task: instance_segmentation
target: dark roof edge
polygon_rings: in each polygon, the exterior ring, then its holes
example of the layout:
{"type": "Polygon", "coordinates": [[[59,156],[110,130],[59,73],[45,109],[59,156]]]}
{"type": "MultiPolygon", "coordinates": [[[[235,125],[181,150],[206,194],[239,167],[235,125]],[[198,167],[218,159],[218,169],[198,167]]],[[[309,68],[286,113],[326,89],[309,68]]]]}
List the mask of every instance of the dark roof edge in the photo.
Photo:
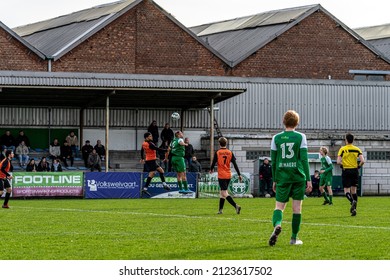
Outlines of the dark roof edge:
{"type": "MultiPolygon", "coordinates": [[[[370,86],[383,85],[390,87],[390,84],[386,81],[369,81],[316,79],[288,78],[249,77],[225,76],[204,76],[182,75],[140,74],[101,73],[79,72],[55,72],[33,71],[18,71],[0,70],[0,78],[11,77],[16,79],[19,84],[22,78],[31,78],[36,79],[41,84],[43,79],[79,79],[102,80],[157,80],[163,81],[206,82],[228,82],[233,84],[248,83],[265,83],[269,84],[278,83],[301,84],[320,85],[366,85],[370,86]]],[[[351,73],[357,71],[363,71],[361,70],[350,70],[351,73]]],[[[237,84],[237,88],[241,88],[241,86],[237,84]]],[[[380,71],[386,73],[390,71],[380,71]]],[[[0,89],[2,86],[0,83],[0,89]]]]}
{"type": "Polygon", "coordinates": [[[106,16],[93,27],[80,37],[75,40],[70,44],[69,45],[64,47],[60,52],[53,57],[51,58],[55,61],[59,59],[71,50],[73,49],[92,36],[111,23],[118,18],[142,2],[144,0],[138,0],[134,2],[133,2],[124,8],[120,11],[114,14],[108,15],[106,16]]]}
{"type": "Polygon", "coordinates": [[[354,37],[362,44],[381,59],[390,64],[390,59],[385,56],[387,55],[384,54],[370,43],[358,34],[357,32],[350,28],[328,11],[320,5],[320,10],[325,13],[335,21],[346,31],[351,35],[354,37]]]}
{"type": "Polygon", "coordinates": [[[290,23],[289,23],[274,36],[270,37],[269,38],[269,39],[260,45],[254,48],[245,55],[238,59],[233,62],[233,67],[237,65],[253,54],[253,53],[262,48],[281,35],[299,23],[304,19],[311,15],[315,12],[321,9],[321,5],[317,4],[318,5],[311,5],[309,6],[314,6],[308,10],[300,16],[295,20],[290,23]]]}
{"type": "Polygon", "coordinates": [[[46,56],[41,52],[17,34],[10,28],[0,21],[0,28],[4,29],[7,33],[9,33],[12,37],[18,41],[26,47],[31,51],[37,55],[37,56],[43,60],[47,59],[46,58],[46,56]]]}
{"type": "Polygon", "coordinates": [[[332,14],[319,4],[317,4],[303,14],[294,21],[289,24],[284,28],[275,36],[269,38],[269,39],[259,46],[258,46],[248,53],[249,55],[244,56],[237,60],[233,62],[233,67],[239,64],[256,51],[263,47],[282,34],[315,12],[320,11],[324,12],[326,14],[336,22],[346,31],[355,38],[367,48],[375,54],[380,58],[390,64],[390,59],[388,58],[380,51],[359,35],[352,29],[350,28],[338,19],[332,14]]]}

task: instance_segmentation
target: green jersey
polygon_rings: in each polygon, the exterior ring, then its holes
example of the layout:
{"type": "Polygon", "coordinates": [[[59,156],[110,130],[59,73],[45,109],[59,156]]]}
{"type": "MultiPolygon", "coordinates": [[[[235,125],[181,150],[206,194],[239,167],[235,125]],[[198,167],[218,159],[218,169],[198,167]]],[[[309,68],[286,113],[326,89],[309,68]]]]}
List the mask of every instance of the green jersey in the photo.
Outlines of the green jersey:
{"type": "Polygon", "coordinates": [[[307,142],[305,134],[295,131],[284,131],[277,134],[272,138],[271,147],[271,156],[272,164],[273,180],[279,184],[310,181],[311,180],[308,161],[307,150],[307,142]]]}
{"type": "Polygon", "coordinates": [[[185,141],[181,138],[174,138],[172,142],[170,144],[171,151],[169,152],[173,155],[172,156],[184,157],[185,153],[185,146],[178,143],[183,142],[185,141]]]}
{"type": "Polygon", "coordinates": [[[321,170],[325,170],[323,171],[325,172],[320,175],[326,176],[330,174],[331,176],[332,174],[333,166],[331,158],[328,156],[325,156],[321,157],[321,170]]]}

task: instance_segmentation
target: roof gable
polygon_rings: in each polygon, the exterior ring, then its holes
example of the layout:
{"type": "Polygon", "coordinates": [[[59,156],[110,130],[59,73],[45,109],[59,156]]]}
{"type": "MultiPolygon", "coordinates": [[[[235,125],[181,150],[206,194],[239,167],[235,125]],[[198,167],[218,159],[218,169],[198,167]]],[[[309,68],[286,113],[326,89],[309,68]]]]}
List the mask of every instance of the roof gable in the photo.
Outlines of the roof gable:
{"type": "Polygon", "coordinates": [[[9,28],[0,21],[0,28],[4,30],[7,33],[13,38],[19,42],[24,46],[30,51],[37,55],[39,58],[44,59],[45,59],[45,56],[43,54],[27,41],[25,40],[17,34],[11,29],[9,28]]]}
{"type": "MultiPolygon", "coordinates": [[[[51,19],[35,23],[14,28],[14,32],[23,37],[26,41],[46,55],[47,58],[57,60],[73,49],[87,39],[92,36],[119,17],[140,4],[144,0],[124,0],[94,7],[51,19]]],[[[170,14],[154,2],[150,0],[162,13],[201,44],[218,58],[227,63],[222,56],[187,28],[179,22],[170,14]]]]}
{"type": "Polygon", "coordinates": [[[65,54],[90,37],[119,17],[143,1],[141,0],[125,0],[94,7],[66,15],[51,19],[27,25],[14,28],[14,32],[21,36],[32,45],[43,52],[48,58],[57,60],[65,54]]]}
{"type": "Polygon", "coordinates": [[[190,29],[225,58],[231,67],[234,67],[278,37],[314,13],[319,11],[323,12],[337,23],[342,28],[366,47],[390,64],[390,60],[377,49],[366,41],[355,32],[349,28],[327,11],[320,4],[306,6],[267,12],[245,17],[239,18],[192,27],[190,29]]]}

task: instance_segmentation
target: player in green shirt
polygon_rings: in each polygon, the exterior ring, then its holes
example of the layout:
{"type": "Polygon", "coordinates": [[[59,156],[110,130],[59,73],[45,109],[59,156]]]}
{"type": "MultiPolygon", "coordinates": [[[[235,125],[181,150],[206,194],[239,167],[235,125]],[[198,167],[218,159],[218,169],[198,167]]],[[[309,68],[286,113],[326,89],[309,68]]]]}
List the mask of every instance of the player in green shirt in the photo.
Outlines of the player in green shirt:
{"type": "Polygon", "coordinates": [[[322,205],[330,204],[328,205],[333,205],[333,199],[332,201],[333,196],[332,187],[332,181],[333,173],[332,175],[333,166],[332,161],[328,155],[328,150],[325,146],[320,148],[321,160],[320,180],[319,189],[320,191],[325,200],[322,205]],[[325,191],[325,187],[327,188],[327,192],[325,191]],[[329,197],[327,194],[328,191],[329,197]]]}
{"type": "Polygon", "coordinates": [[[188,185],[186,175],[186,166],[184,158],[185,152],[185,148],[188,144],[184,142],[183,137],[183,133],[184,132],[180,131],[175,132],[175,137],[170,144],[169,151],[172,157],[171,158],[172,167],[177,174],[177,178],[179,189],[179,193],[190,193],[192,192],[188,189],[188,185]]]}
{"type": "Polygon", "coordinates": [[[307,154],[307,142],[305,134],[295,131],[299,123],[299,114],[293,110],[289,110],[284,114],[283,123],[285,127],[285,131],[277,134],[272,138],[271,147],[272,175],[273,173],[273,190],[276,194],[276,204],[272,219],[274,230],[269,240],[269,245],[274,246],[282,229],[281,225],[283,217],[283,212],[290,197],[292,197],[292,208],[293,212],[292,221],[292,233],[290,241],[290,245],[300,245],[304,243],[296,237],[300,229],[302,202],[306,192],[311,192],[312,187],[307,154]]]}

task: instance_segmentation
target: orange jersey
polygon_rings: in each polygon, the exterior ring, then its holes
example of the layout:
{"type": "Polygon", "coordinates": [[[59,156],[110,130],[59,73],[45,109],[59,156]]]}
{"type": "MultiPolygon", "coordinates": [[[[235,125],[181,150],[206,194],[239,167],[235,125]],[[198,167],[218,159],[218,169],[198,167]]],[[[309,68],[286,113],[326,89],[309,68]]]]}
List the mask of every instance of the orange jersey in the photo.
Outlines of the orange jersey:
{"type": "Polygon", "coordinates": [[[151,160],[155,160],[157,159],[156,150],[158,149],[153,142],[144,141],[144,142],[142,145],[143,154],[141,151],[142,158],[144,154],[145,156],[144,160],[145,159],[147,161],[151,160]]]}
{"type": "Polygon", "coordinates": [[[211,169],[213,169],[215,165],[216,164],[217,164],[218,170],[218,178],[221,179],[231,179],[232,175],[231,169],[230,166],[232,162],[239,176],[240,174],[236,164],[236,160],[232,152],[226,148],[222,148],[215,152],[215,153],[211,169]]]}
{"type": "Polygon", "coordinates": [[[7,157],[6,158],[2,160],[0,164],[0,179],[6,179],[8,175],[9,176],[8,172],[9,172],[11,168],[11,164],[7,157]]]}

